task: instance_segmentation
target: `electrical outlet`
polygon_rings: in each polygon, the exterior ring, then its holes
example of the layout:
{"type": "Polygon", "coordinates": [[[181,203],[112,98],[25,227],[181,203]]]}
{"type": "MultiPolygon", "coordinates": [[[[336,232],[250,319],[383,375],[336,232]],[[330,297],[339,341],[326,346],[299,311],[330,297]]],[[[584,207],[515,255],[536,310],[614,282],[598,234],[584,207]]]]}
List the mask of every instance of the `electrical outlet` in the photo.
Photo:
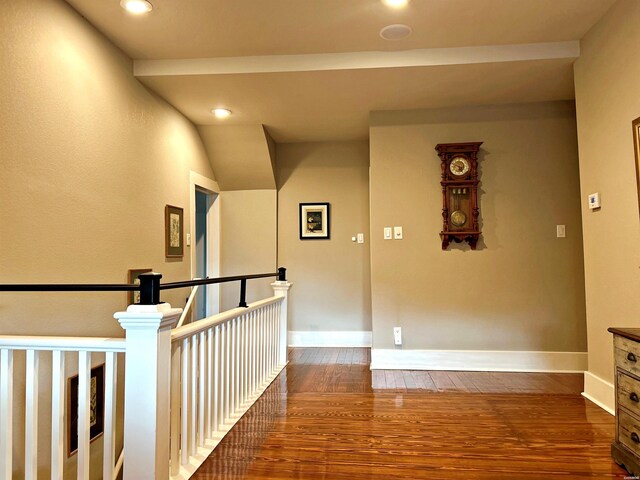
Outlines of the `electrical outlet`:
{"type": "Polygon", "coordinates": [[[402,338],[401,327],[394,327],[393,331],[394,337],[394,344],[397,345],[402,345],[402,338]]]}

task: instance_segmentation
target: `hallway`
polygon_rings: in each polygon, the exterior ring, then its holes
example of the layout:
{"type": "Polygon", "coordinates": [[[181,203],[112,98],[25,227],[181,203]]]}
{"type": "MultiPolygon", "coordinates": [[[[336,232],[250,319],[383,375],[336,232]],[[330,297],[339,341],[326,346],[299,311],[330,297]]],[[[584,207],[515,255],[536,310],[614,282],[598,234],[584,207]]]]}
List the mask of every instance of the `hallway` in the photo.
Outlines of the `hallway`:
{"type": "Polygon", "coordinates": [[[357,348],[296,348],[289,351],[290,363],[262,397],[239,422],[192,478],[197,479],[351,479],[463,479],[467,480],[624,478],[626,473],[610,459],[610,444],[614,435],[614,418],[581,396],[582,375],[533,373],[369,371],[370,350],[357,348]]]}

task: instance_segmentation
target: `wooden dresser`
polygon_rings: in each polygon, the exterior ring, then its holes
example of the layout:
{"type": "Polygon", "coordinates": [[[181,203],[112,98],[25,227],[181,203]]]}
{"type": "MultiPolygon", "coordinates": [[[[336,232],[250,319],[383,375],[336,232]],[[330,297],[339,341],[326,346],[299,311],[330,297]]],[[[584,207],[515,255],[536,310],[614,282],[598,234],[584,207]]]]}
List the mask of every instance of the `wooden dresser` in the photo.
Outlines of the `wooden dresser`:
{"type": "Polygon", "coordinates": [[[640,328],[610,328],[607,330],[614,335],[615,389],[616,434],[611,449],[613,459],[620,465],[625,467],[632,475],[640,476],[640,328]]]}

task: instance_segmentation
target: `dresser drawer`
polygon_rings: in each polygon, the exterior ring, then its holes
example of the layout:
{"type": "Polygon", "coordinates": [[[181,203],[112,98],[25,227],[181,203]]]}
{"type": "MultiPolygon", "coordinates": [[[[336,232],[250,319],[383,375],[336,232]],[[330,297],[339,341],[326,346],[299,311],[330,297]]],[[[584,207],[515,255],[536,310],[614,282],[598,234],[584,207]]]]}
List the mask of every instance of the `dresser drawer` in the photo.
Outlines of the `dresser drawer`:
{"type": "Polygon", "coordinates": [[[640,345],[637,343],[623,337],[615,336],[614,339],[614,349],[615,365],[636,375],[640,375],[640,345]]]}
{"type": "Polygon", "coordinates": [[[618,370],[617,377],[617,401],[619,405],[640,418],[640,382],[634,378],[629,376],[618,370]]]}
{"type": "Polygon", "coordinates": [[[619,409],[618,414],[618,422],[619,426],[618,431],[618,442],[622,444],[630,450],[636,455],[640,455],[640,421],[634,417],[619,409]]]}

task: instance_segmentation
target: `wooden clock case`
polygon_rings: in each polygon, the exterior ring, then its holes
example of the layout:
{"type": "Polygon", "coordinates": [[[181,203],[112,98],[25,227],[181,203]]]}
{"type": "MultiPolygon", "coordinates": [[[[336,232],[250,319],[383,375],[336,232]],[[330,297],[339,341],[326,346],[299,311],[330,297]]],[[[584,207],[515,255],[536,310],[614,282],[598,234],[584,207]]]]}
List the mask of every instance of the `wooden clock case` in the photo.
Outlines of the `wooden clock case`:
{"type": "Polygon", "coordinates": [[[442,212],[443,226],[440,235],[443,250],[446,250],[452,241],[458,243],[466,241],[472,250],[475,250],[481,233],[478,222],[480,210],[477,193],[479,181],[478,176],[478,155],[479,149],[483,142],[439,144],[435,147],[441,160],[441,181],[443,204],[442,212]],[[455,160],[455,166],[451,165],[452,160],[455,160]],[[454,166],[459,167],[456,172],[454,166]]]}

